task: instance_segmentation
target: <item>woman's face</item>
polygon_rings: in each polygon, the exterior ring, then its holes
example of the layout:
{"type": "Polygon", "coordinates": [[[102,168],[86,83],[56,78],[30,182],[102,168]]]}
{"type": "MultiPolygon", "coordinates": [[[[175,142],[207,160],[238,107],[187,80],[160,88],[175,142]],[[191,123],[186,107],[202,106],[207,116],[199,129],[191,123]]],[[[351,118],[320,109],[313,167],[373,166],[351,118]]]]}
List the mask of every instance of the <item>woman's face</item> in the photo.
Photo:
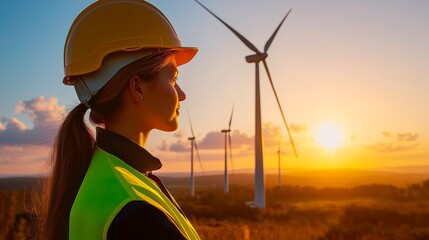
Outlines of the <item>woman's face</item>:
{"type": "Polygon", "coordinates": [[[179,102],[186,99],[186,94],[182,91],[177,82],[178,70],[174,57],[171,57],[166,66],[156,75],[155,79],[145,82],[143,80],[143,95],[142,104],[144,109],[141,113],[145,123],[148,124],[149,129],[158,129],[164,131],[175,131],[178,127],[179,110],[180,106],[179,102]]]}

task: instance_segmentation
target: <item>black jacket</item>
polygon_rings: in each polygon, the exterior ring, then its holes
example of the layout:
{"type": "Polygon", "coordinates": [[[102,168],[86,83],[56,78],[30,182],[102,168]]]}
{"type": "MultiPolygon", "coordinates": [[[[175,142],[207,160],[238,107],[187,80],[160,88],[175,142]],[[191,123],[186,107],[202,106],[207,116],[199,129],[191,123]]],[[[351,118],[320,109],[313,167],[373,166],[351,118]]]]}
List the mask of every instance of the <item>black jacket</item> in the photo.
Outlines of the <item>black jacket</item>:
{"type": "MultiPolygon", "coordinates": [[[[107,235],[108,240],[121,240],[154,239],[154,240],[161,239],[171,240],[180,239],[186,239],[175,225],[162,211],[146,202],[142,201],[131,201],[121,209],[112,222],[109,227],[107,235]]],[[[129,165],[148,177],[155,181],[160,188],[164,193],[174,203],[170,195],[158,177],[150,173],[154,170],[160,169],[162,165],[159,159],[153,156],[143,148],[126,138],[120,135],[101,128],[97,128],[97,134],[96,143],[98,147],[111,154],[119,158],[129,165]]],[[[184,215],[183,211],[175,204],[179,211],[184,215]]]]}

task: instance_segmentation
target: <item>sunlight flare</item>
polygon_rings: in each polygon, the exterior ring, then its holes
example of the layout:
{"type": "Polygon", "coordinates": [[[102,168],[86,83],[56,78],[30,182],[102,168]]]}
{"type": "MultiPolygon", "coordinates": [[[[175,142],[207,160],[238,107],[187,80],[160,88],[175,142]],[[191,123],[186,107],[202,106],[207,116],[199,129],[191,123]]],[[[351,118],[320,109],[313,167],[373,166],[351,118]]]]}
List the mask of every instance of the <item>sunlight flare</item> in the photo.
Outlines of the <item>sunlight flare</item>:
{"type": "Polygon", "coordinates": [[[316,135],[316,139],[318,143],[326,149],[332,151],[336,150],[341,144],[342,136],[340,129],[336,125],[332,123],[329,123],[324,125],[317,131],[316,135]]]}

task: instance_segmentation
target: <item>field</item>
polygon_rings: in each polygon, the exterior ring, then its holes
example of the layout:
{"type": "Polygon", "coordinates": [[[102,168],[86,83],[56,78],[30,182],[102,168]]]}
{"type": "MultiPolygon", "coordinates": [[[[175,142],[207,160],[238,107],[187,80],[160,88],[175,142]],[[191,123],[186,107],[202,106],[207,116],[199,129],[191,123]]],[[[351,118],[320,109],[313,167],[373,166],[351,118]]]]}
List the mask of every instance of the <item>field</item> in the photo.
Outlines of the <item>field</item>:
{"type": "MultiPolygon", "coordinates": [[[[290,185],[281,187],[269,186],[266,192],[267,208],[263,210],[246,207],[245,202],[253,199],[253,187],[246,185],[232,185],[229,194],[223,193],[220,186],[198,187],[196,197],[190,197],[187,193],[187,189],[179,186],[170,187],[180,205],[199,233],[202,239],[282,239],[347,240],[361,239],[366,240],[378,239],[419,240],[429,239],[429,179],[414,184],[410,184],[401,187],[387,184],[371,184],[349,187],[321,187],[290,185]]],[[[7,189],[0,192],[0,239],[29,239],[33,232],[32,217],[25,212],[32,200],[24,201],[25,195],[21,189],[14,190],[7,189]]]]}
{"type": "Polygon", "coordinates": [[[310,187],[288,186],[280,188],[273,187],[267,190],[268,205],[266,210],[249,209],[242,203],[252,197],[252,189],[243,187],[234,189],[227,195],[212,191],[208,191],[195,198],[181,197],[179,201],[186,212],[190,213],[198,231],[203,239],[310,239],[327,240],[342,239],[346,240],[361,239],[429,239],[429,181],[403,188],[399,188],[388,185],[367,185],[347,189],[337,188],[318,189],[310,187]]]}

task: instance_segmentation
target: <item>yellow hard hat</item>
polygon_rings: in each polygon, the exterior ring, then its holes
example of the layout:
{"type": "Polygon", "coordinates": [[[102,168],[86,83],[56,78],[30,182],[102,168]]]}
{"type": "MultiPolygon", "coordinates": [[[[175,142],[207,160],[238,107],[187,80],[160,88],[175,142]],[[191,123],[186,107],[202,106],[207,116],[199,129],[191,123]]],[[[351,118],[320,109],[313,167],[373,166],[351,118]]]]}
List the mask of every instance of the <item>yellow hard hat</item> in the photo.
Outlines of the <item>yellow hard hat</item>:
{"type": "Polygon", "coordinates": [[[164,48],[176,50],[175,58],[177,65],[182,65],[190,61],[195,55],[199,48],[191,47],[182,47],[181,43],[172,25],[160,10],[149,3],[142,0],[99,0],[88,7],[80,13],[73,23],[70,29],[66,40],[64,52],[64,69],[65,75],[63,83],[70,85],[75,85],[71,77],[83,75],[97,71],[101,67],[103,60],[108,55],[115,52],[133,52],[147,48],[164,48]]]}

